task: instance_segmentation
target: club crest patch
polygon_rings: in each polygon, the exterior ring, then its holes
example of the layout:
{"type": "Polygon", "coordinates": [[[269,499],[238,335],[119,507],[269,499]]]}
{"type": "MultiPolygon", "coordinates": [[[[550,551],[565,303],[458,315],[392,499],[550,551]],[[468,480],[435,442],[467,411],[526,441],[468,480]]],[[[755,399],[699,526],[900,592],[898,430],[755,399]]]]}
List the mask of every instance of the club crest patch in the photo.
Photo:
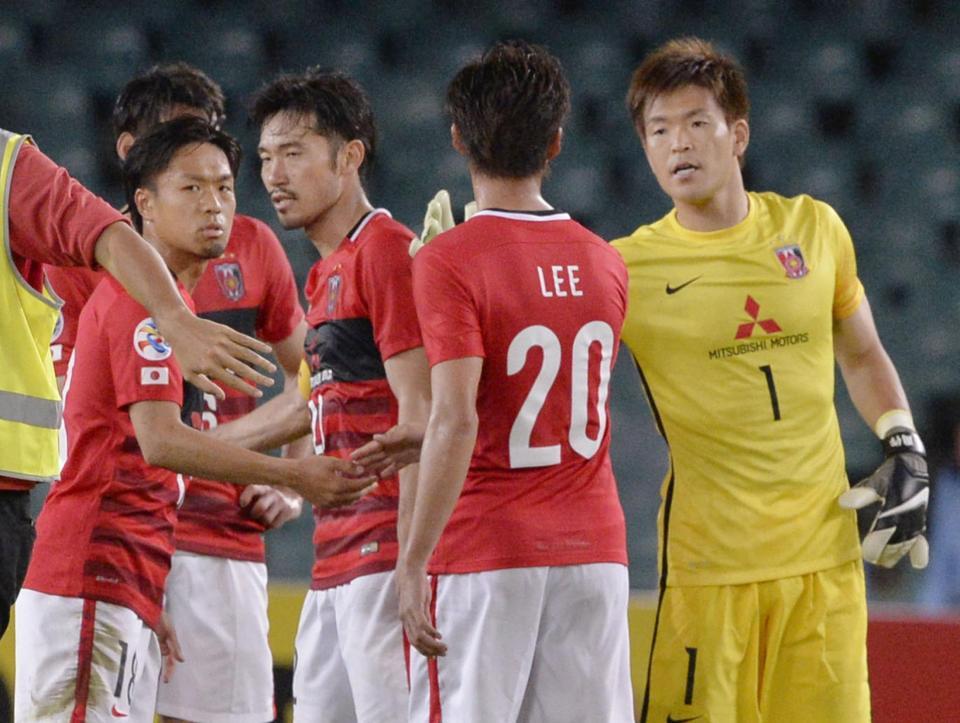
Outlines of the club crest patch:
{"type": "Polygon", "coordinates": [[[327,315],[333,315],[337,306],[342,285],[342,277],[338,274],[328,278],[327,299],[327,315]]]}
{"type": "Polygon", "coordinates": [[[138,355],[149,361],[159,361],[169,358],[172,354],[172,349],[160,334],[152,318],[148,317],[140,322],[135,329],[133,337],[133,346],[138,355]]]}
{"type": "Polygon", "coordinates": [[[231,301],[238,301],[244,296],[245,292],[243,277],[240,264],[235,262],[223,263],[215,265],[215,272],[218,284],[223,295],[231,301]]]}
{"type": "Polygon", "coordinates": [[[809,272],[809,268],[807,267],[799,245],[792,244],[775,249],[776,254],[778,259],[785,270],[788,278],[797,279],[806,276],[809,272]]]}

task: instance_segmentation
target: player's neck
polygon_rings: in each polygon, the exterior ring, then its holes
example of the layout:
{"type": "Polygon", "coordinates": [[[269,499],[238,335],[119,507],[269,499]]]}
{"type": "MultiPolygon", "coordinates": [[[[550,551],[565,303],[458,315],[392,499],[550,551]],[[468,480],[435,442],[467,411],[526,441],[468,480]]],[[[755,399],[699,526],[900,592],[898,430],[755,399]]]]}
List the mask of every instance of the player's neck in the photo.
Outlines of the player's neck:
{"type": "Polygon", "coordinates": [[[345,237],[364,215],[374,209],[358,182],[357,188],[342,195],[335,204],[322,213],[305,227],[304,231],[323,259],[335,251],[345,237]]]}
{"type": "Polygon", "coordinates": [[[184,287],[188,293],[192,293],[204,271],[209,260],[168,246],[160,241],[145,226],[143,237],[159,253],[167,267],[184,287]]]}
{"type": "Polygon", "coordinates": [[[743,186],[742,179],[738,175],[736,180],[720,190],[704,203],[687,203],[675,201],[678,222],[683,228],[697,232],[709,232],[722,230],[735,226],[744,220],[749,212],[749,198],[743,186]]]}
{"type": "Polygon", "coordinates": [[[541,195],[542,174],[519,179],[505,178],[494,178],[472,171],[471,179],[478,210],[491,209],[491,208],[518,211],[550,210],[552,206],[541,195]]]}

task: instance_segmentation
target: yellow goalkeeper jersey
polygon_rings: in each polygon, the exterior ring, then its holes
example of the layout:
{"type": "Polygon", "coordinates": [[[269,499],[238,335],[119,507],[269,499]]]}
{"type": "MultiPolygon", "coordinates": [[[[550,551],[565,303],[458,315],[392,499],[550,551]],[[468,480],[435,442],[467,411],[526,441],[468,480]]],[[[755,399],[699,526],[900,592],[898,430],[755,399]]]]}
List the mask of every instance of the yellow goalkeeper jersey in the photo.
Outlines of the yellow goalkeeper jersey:
{"type": "Polygon", "coordinates": [[[629,273],[629,302],[622,338],[638,364],[651,405],[670,450],[670,467],[661,490],[662,503],[658,520],[661,585],[729,585],[803,574],[858,559],[860,552],[855,512],[840,509],[836,500],[848,485],[834,399],[833,322],[853,314],[863,299],[851,237],[833,208],[806,195],[788,199],[772,193],[749,193],[749,215],[737,226],[715,232],[694,232],[680,227],[675,212],[612,243],[625,258],[629,273]]]}

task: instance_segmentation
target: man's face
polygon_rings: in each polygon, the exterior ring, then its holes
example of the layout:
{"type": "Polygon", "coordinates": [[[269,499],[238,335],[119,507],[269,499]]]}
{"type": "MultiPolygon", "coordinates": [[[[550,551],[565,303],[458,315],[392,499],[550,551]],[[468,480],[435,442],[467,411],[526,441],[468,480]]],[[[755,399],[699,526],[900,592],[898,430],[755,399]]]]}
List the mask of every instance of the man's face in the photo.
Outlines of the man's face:
{"type": "Polygon", "coordinates": [[[233,175],[226,155],[218,146],[208,143],[183,146],[176,154],[167,168],[155,177],[149,188],[140,189],[144,194],[143,203],[139,203],[144,220],[144,234],[157,239],[170,249],[202,259],[213,259],[222,255],[229,239],[236,208],[233,175]]]}
{"type": "Polygon", "coordinates": [[[269,118],[262,126],[258,151],[261,162],[261,178],[276,211],[280,222],[286,228],[308,228],[323,217],[339,200],[344,190],[345,180],[339,153],[342,145],[315,132],[313,116],[281,112],[269,118]]]}
{"type": "Polygon", "coordinates": [[[645,110],[642,133],[647,160],[661,188],[677,203],[700,205],[708,203],[740,174],[739,158],[745,151],[749,134],[746,120],[739,120],[729,123],[711,91],[701,86],[689,85],[674,91],[656,96],[645,110]]]}

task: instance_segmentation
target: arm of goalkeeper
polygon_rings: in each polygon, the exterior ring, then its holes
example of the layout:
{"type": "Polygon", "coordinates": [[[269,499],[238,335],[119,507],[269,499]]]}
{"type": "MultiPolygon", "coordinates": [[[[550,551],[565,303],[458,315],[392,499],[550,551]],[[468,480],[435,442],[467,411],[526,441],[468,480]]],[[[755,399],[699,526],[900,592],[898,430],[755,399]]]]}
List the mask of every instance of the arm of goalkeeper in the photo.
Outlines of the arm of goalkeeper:
{"type": "MultiPolygon", "coordinates": [[[[426,244],[439,234],[451,229],[455,226],[449,193],[445,189],[441,189],[428,204],[425,214],[423,228],[419,237],[413,239],[410,244],[409,253],[412,257],[426,244]]],[[[472,201],[464,206],[464,221],[468,220],[476,210],[476,202],[472,201]]]]}
{"type": "Polygon", "coordinates": [[[912,429],[903,426],[890,429],[883,437],[885,460],[876,471],[840,496],[839,505],[847,509],[859,509],[880,502],[880,507],[862,543],[863,558],[867,561],[888,568],[895,566],[900,559],[908,554],[912,566],[918,569],[927,567],[929,552],[925,536],[926,518],[929,495],[929,479],[924,447],[917,433],[912,429]]]}

